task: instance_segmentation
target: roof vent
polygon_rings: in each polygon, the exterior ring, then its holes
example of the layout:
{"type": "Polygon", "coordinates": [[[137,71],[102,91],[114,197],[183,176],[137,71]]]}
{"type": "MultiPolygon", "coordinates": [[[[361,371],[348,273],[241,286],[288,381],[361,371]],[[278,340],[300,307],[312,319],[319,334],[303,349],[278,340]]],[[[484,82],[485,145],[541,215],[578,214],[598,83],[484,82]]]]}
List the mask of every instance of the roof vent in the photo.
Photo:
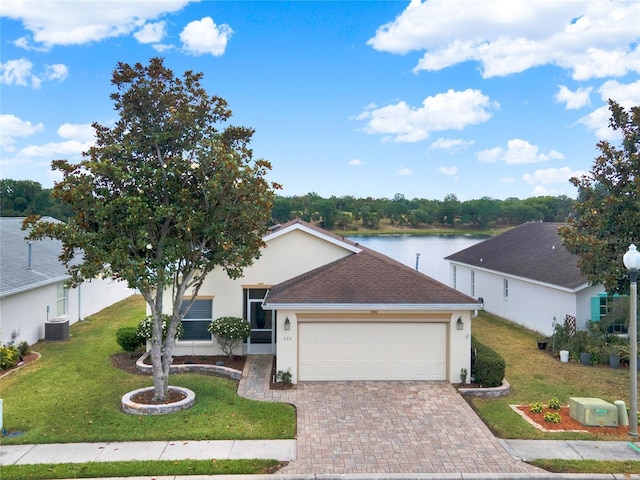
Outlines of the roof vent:
{"type": "Polygon", "coordinates": [[[28,241],[28,267],[27,267],[30,271],[32,268],[32,241],[28,241]]]}

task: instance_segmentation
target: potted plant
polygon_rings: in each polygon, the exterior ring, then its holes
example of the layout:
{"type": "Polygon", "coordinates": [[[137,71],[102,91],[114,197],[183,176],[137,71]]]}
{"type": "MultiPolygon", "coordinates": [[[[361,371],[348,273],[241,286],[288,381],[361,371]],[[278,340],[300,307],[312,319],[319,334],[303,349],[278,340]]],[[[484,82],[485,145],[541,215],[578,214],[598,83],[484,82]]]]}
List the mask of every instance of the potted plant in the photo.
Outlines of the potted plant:
{"type": "Polygon", "coordinates": [[[615,369],[619,368],[620,361],[621,357],[621,352],[620,345],[613,344],[608,346],[609,363],[610,367],[615,369]]]}

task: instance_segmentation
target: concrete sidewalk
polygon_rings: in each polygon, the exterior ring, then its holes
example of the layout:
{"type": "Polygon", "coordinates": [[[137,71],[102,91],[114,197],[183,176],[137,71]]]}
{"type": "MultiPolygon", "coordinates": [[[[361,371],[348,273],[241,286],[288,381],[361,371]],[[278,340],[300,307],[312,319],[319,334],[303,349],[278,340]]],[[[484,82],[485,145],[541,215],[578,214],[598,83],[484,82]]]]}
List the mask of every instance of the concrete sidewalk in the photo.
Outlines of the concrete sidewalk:
{"type": "MultiPolygon", "coordinates": [[[[272,459],[289,462],[296,460],[296,440],[224,440],[220,441],[170,441],[124,442],[18,445],[0,445],[0,466],[9,465],[75,463],[140,460],[223,459],[272,459]]],[[[526,461],[541,459],[640,461],[640,444],[620,441],[540,440],[509,440],[499,439],[500,442],[510,454],[519,459],[526,461]]]]}
{"type": "MultiPolygon", "coordinates": [[[[296,459],[296,440],[255,440],[237,441],[110,442],[98,443],[19,445],[0,445],[0,466],[48,463],[77,463],[138,460],[227,459],[242,459],[263,458],[290,462],[296,459]]],[[[149,476],[131,478],[127,480],[271,480],[387,480],[563,480],[640,480],[639,474],[562,474],[540,473],[399,473],[343,474],[293,474],[194,476],[149,476]]],[[[500,440],[507,451],[515,457],[527,461],[544,458],[581,460],[585,459],[626,461],[631,460],[640,461],[640,445],[629,442],[583,441],[500,440]]]]}
{"type": "Polygon", "coordinates": [[[83,443],[20,445],[0,445],[0,466],[11,465],[102,462],[142,460],[146,461],[191,459],[196,460],[225,459],[272,459],[289,462],[296,459],[296,440],[224,440],[222,441],[167,441],[83,443]]]}
{"type": "Polygon", "coordinates": [[[615,461],[640,461],[640,444],[622,441],[596,441],[574,440],[509,440],[499,439],[507,451],[516,457],[526,461],[541,459],[549,459],[615,461]]]}

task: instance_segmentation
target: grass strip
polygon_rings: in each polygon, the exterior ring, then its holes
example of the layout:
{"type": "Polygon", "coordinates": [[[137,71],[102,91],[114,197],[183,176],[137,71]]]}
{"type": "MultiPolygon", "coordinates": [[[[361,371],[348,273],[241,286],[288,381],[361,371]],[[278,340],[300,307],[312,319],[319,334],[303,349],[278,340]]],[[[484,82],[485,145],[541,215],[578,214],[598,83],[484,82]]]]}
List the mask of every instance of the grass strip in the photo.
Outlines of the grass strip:
{"type": "Polygon", "coordinates": [[[169,461],[144,461],[76,463],[2,466],[2,480],[28,480],[94,478],[158,476],[209,475],[261,474],[272,473],[282,465],[276,460],[257,460],[191,460],[169,461]]]}
{"type": "Polygon", "coordinates": [[[584,460],[560,460],[543,459],[529,462],[532,465],[553,473],[579,473],[602,474],[636,474],[640,472],[640,461],[606,461],[584,460]]]}

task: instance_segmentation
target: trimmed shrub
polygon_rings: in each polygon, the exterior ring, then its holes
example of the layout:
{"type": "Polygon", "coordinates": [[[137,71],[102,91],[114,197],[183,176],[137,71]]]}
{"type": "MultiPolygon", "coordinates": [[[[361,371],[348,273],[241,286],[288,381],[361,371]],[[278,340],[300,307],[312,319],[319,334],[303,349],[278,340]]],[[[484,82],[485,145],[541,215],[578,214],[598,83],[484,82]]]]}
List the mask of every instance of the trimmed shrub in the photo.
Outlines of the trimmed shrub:
{"type": "Polygon", "coordinates": [[[15,367],[20,359],[20,355],[17,348],[13,345],[5,345],[0,348],[0,370],[6,370],[15,367]]]}
{"type": "Polygon", "coordinates": [[[208,326],[208,330],[215,337],[219,344],[222,351],[229,357],[233,357],[233,348],[248,337],[250,333],[250,327],[247,321],[238,317],[221,317],[212,321],[208,326]]]}
{"type": "MultiPolygon", "coordinates": [[[[145,341],[151,339],[152,335],[153,327],[153,316],[146,316],[140,323],[137,328],[137,332],[140,337],[145,341]]],[[[171,316],[167,314],[162,314],[162,330],[163,340],[166,339],[167,334],[168,330],[168,326],[171,320],[171,316]]],[[[183,335],[184,331],[182,324],[183,323],[179,323],[177,329],[176,334],[176,338],[179,338],[183,335]]]]}
{"type": "Polygon", "coordinates": [[[30,354],[31,352],[29,344],[25,341],[23,341],[19,343],[17,348],[20,356],[24,356],[30,354]]]}
{"type": "Polygon", "coordinates": [[[123,350],[130,353],[134,352],[144,345],[145,339],[140,336],[136,327],[124,327],[117,330],[116,334],[116,338],[117,342],[123,350]]]}
{"type": "Polygon", "coordinates": [[[475,382],[485,387],[493,387],[500,386],[504,378],[506,365],[505,360],[496,352],[492,349],[480,343],[473,337],[471,344],[473,353],[472,374],[475,382]]]}

